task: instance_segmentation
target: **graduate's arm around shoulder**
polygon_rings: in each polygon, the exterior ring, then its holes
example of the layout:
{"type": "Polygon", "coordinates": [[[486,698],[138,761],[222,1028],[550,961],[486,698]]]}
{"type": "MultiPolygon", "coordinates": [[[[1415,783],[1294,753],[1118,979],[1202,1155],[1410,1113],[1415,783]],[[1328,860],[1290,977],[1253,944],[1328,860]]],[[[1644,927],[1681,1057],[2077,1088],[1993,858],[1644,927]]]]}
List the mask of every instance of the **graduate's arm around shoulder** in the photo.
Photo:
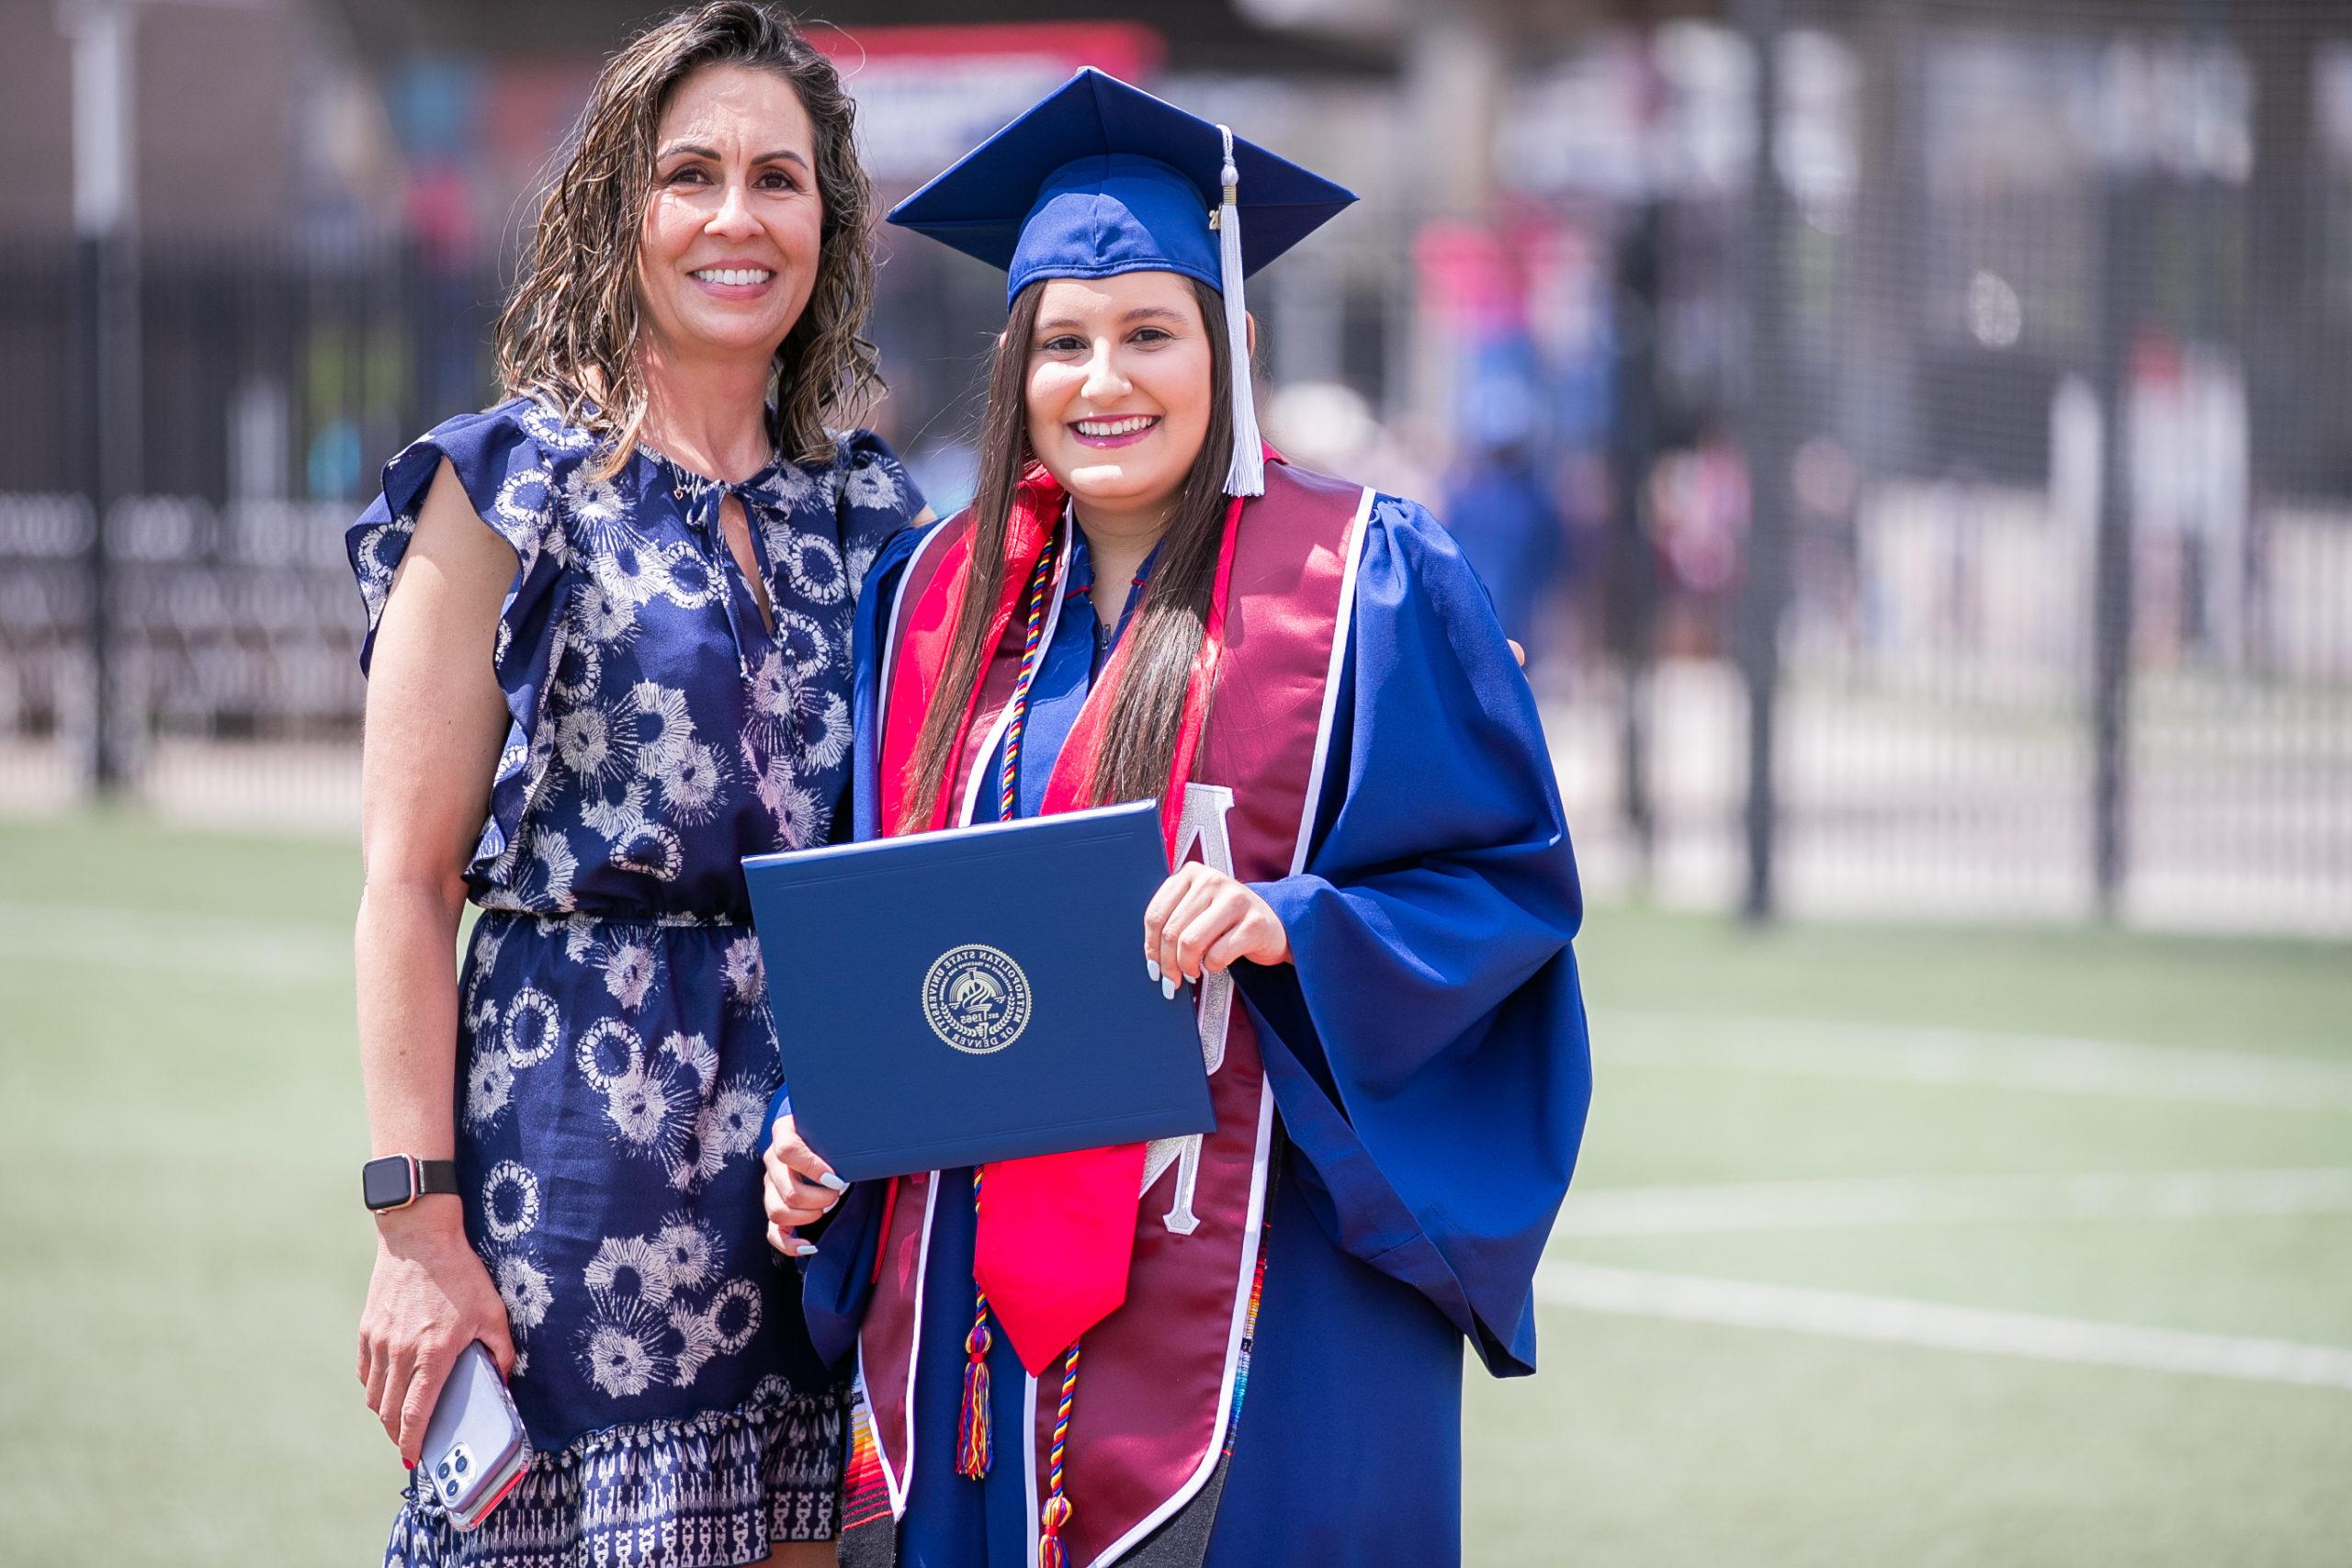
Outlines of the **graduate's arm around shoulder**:
{"type": "Polygon", "coordinates": [[[1308,1169],[1336,1240],[1355,1256],[1421,1290],[1453,1319],[1498,1373],[1532,1368],[1532,1274],[1572,1170],[1590,1093],[1589,1061],[1572,943],[1582,903],[1555,772],[1532,694],[1482,587],[1445,530],[1419,504],[1382,495],[1370,511],[1314,835],[1302,874],[1255,886],[1286,934],[1288,963],[1236,966],[1242,992],[1258,1016],[1269,1077],[1297,1160],[1308,1169]]]}

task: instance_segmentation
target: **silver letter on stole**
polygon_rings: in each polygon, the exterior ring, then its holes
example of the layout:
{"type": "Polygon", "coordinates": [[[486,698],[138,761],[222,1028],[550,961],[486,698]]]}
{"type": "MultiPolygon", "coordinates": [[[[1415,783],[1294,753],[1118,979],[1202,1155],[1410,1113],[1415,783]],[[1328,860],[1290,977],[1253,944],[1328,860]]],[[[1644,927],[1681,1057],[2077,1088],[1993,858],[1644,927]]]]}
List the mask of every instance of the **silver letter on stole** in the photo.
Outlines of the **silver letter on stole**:
{"type": "MultiPolygon", "coordinates": [[[[1181,866],[1196,842],[1204,863],[1230,876],[1235,863],[1226,818],[1234,804],[1233,791],[1226,786],[1187,783],[1182,807],[1175,863],[1181,866]]],[[[1148,1196],[1162,1174],[1173,1166],[1177,1172],[1173,1200],[1162,1221],[1170,1232],[1190,1235],[1200,1224],[1193,1207],[1204,1136],[1197,1135],[1153,1140],[1148,1145],[1140,1194],[1148,1196]]],[[[1197,1021],[1206,1072],[1213,1076],[1222,1066],[1234,991],[1232,975],[1203,972],[1197,1021]]]]}

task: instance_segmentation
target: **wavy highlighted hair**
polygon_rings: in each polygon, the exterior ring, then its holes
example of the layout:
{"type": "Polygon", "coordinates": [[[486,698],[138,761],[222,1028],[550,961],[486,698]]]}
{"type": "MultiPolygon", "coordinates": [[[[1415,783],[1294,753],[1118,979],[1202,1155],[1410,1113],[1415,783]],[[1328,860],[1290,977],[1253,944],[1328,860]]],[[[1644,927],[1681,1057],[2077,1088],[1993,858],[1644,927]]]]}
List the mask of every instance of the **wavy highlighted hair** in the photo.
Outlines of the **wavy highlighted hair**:
{"type": "Polygon", "coordinates": [[[776,351],[769,388],[778,448],[797,460],[820,460],[831,452],[831,430],[856,424],[882,389],[874,345],[862,335],[873,294],[872,190],[854,142],[854,107],[830,60],[812,46],[792,18],[754,0],[714,0],[670,17],[630,40],[601,71],[569,150],[545,192],[528,239],[514,291],[496,327],[497,367],[506,395],[537,397],[605,440],[601,472],[616,472],[637,448],[649,400],[639,352],[642,326],[634,265],[653,179],[659,122],[673,93],[692,73],[709,65],[732,65],[775,72],[791,84],[812,124],[822,213],[819,270],[807,306],[776,351]]]}

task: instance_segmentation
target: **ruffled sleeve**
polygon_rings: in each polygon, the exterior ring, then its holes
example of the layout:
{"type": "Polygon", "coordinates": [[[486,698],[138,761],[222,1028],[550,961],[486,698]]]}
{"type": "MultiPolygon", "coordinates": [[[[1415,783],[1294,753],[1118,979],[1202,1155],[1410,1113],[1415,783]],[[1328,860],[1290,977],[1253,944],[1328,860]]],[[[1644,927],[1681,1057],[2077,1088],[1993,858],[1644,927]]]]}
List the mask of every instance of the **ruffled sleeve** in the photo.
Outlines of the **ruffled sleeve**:
{"type": "Polygon", "coordinates": [[[490,816],[467,875],[477,890],[509,879],[518,828],[532,788],[547,766],[551,747],[534,743],[541,698],[561,659],[562,596],[560,586],[568,555],[555,497],[567,474],[594,449],[594,438],[524,399],[443,423],[395,456],[384,468],[382,493],[346,531],[346,547],[368,621],[359,657],[367,671],[395,573],[414,533],[421,508],[442,460],[448,460],[478,514],[516,554],[516,570],[500,610],[492,669],[510,713],[510,728],[493,782],[490,816]]]}
{"type": "Polygon", "coordinates": [[[872,430],[856,429],[838,437],[836,513],[848,579],[854,588],[865,581],[884,544],[923,512],[926,502],[915,482],[888,444],[872,430]]]}
{"type": "Polygon", "coordinates": [[[1383,496],[1374,507],[1359,573],[1354,622],[1316,833],[1303,874],[1258,886],[1288,931],[1294,964],[1235,966],[1242,992],[1260,1020],[1267,1072],[1297,1160],[1302,1191],[1336,1242],[1361,1260],[1419,1290],[1449,1316],[1498,1376],[1533,1368],[1532,1274],[1573,1169],[1590,1094],[1589,1059],[1572,942],[1582,912],[1576,869],[1536,707],[1484,591],[1446,533],[1420,507],[1383,496]]]}

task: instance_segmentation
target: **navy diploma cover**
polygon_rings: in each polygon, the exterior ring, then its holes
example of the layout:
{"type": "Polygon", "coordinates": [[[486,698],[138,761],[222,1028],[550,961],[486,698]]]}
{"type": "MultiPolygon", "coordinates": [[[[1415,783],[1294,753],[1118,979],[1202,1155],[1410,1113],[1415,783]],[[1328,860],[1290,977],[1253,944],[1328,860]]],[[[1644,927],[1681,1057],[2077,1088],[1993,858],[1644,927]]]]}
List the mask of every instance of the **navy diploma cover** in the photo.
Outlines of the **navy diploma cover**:
{"type": "Polygon", "coordinates": [[[1142,912],[1168,872],[1156,806],[1140,803],[743,860],[788,1090],[800,1135],[846,1179],[855,1180],[1204,1133],[1216,1125],[1190,987],[1168,1000],[1144,967],[1142,912]]]}

